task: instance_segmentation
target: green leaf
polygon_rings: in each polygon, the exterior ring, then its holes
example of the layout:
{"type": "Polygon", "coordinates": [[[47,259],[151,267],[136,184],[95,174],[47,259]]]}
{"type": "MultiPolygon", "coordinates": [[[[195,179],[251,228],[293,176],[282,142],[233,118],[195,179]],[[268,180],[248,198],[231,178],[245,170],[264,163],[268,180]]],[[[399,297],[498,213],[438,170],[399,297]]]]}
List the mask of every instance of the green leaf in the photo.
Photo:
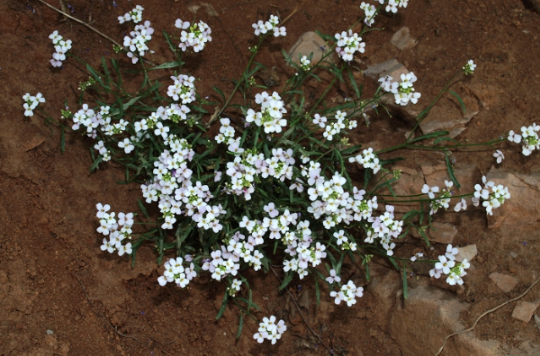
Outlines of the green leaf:
{"type": "Polygon", "coordinates": [[[282,283],[279,287],[278,290],[280,291],[286,287],[292,281],[294,274],[289,272],[285,272],[285,277],[282,283]]]}
{"type": "Polygon", "coordinates": [[[214,86],[211,88],[218,93],[221,97],[223,100],[224,103],[226,101],[224,93],[218,88],[218,87],[214,86]]]}
{"type": "Polygon", "coordinates": [[[458,143],[460,142],[450,137],[441,137],[437,139],[434,142],[434,144],[438,144],[439,142],[446,141],[451,141],[457,143],[458,143]]]}
{"type": "Polygon", "coordinates": [[[417,228],[417,230],[419,233],[423,238],[426,243],[427,246],[430,247],[430,243],[428,238],[426,234],[425,235],[425,230],[421,228],[417,228]]]}
{"type": "Polygon", "coordinates": [[[110,91],[110,87],[104,84],[100,76],[92,68],[88,63],[86,66],[87,69],[94,78],[94,79],[100,83],[100,85],[108,91],[110,91]]]}
{"type": "Polygon", "coordinates": [[[137,199],[138,205],[141,211],[145,216],[149,221],[150,219],[150,217],[145,207],[140,199],[137,199]]]}
{"type": "Polygon", "coordinates": [[[102,162],[103,156],[99,155],[95,161],[93,162],[92,166],[91,166],[89,171],[91,172],[95,169],[96,169],[100,162],[102,162]]]}
{"type": "Polygon", "coordinates": [[[138,100],[140,99],[140,96],[133,98],[127,102],[128,103],[123,104],[122,109],[124,111],[128,109],[131,106],[138,100]]]}
{"type": "Polygon", "coordinates": [[[226,292],[225,291],[221,307],[216,317],[216,320],[220,319],[224,312],[226,308],[227,304],[227,302],[229,294],[226,292]]]}
{"type": "Polygon", "coordinates": [[[243,313],[240,313],[240,318],[239,322],[238,331],[236,337],[238,340],[241,335],[243,327],[244,318],[243,317],[243,313]]]}
{"type": "Polygon", "coordinates": [[[349,76],[349,77],[357,98],[359,99],[361,95],[355,79],[349,66],[346,66],[349,76]]]}
{"type": "Polygon", "coordinates": [[[462,187],[461,186],[458,181],[454,174],[454,172],[447,150],[444,151],[448,173],[451,179],[454,183],[458,189],[462,187]]]}
{"type": "Polygon", "coordinates": [[[457,99],[461,106],[463,114],[466,114],[466,107],[461,97],[455,92],[451,90],[448,90],[449,93],[453,95],[457,99]]]}
{"type": "Polygon", "coordinates": [[[65,129],[63,126],[61,129],[61,152],[64,153],[65,151],[65,129]]]}
{"type": "Polygon", "coordinates": [[[149,69],[147,70],[151,70],[164,69],[173,68],[178,66],[179,68],[179,65],[177,61],[172,61],[174,62],[167,62],[149,69]]]}
{"type": "Polygon", "coordinates": [[[358,150],[363,146],[359,144],[360,145],[355,145],[346,149],[342,151],[341,152],[342,155],[352,154],[354,152],[358,150]]]}
{"type": "Polygon", "coordinates": [[[403,271],[402,269],[403,275],[403,296],[405,300],[408,298],[408,288],[407,275],[407,271],[405,266],[403,263],[403,271]]]}
{"type": "Polygon", "coordinates": [[[177,49],[175,45],[172,42],[169,35],[166,31],[163,31],[164,36],[167,43],[168,43],[169,47],[173,53],[177,54],[177,49]]]}
{"type": "Polygon", "coordinates": [[[450,133],[447,131],[439,131],[431,133],[412,139],[411,141],[409,141],[410,143],[420,141],[426,139],[438,137],[447,135],[450,133]]]}

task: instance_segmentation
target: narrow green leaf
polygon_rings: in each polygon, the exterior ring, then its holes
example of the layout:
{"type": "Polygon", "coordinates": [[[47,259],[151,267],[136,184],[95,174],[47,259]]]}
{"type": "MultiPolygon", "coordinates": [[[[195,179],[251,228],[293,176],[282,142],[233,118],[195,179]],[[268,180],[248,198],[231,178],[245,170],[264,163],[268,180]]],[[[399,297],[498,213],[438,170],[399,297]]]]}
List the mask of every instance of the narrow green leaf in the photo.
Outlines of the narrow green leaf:
{"type": "Polygon", "coordinates": [[[357,84],[353,74],[349,66],[346,66],[349,76],[350,82],[351,80],[351,85],[352,85],[355,92],[357,98],[359,99],[360,97],[360,92],[357,84]]]}
{"type": "Polygon", "coordinates": [[[151,70],[164,69],[173,68],[179,66],[178,62],[177,61],[173,61],[171,62],[167,62],[149,69],[147,70],[151,70]]]}
{"type": "Polygon", "coordinates": [[[137,199],[138,205],[141,211],[148,220],[150,220],[150,217],[145,207],[140,199],[137,199]]]}
{"type": "Polygon", "coordinates": [[[405,266],[403,263],[403,271],[402,269],[403,275],[403,296],[405,300],[408,298],[408,288],[407,275],[407,271],[405,266]]]}
{"type": "Polygon", "coordinates": [[[140,96],[133,98],[126,103],[122,106],[123,111],[127,110],[130,106],[132,106],[135,102],[141,98],[140,96]]]}
{"type": "Polygon", "coordinates": [[[462,187],[461,186],[458,181],[454,174],[454,172],[448,153],[449,152],[445,150],[444,152],[448,173],[451,179],[455,185],[458,189],[462,187]]]}
{"type": "Polygon", "coordinates": [[[466,107],[462,99],[457,93],[452,90],[448,90],[448,92],[454,96],[458,101],[460,103],[463,114],[466,114],[466,107]]]}
{"type": "Polygon", "coordinates": [[[292,280],[294,275],[292,274],[294,273],[286,272],[285,273],[285,277],[282,283],[279,287],[278,290],[280,290],[280,291],[286,287],[292,280]]]}
{"type": "Polygon", "coordinates": [[[103,157],[100,154],[94,162],[93,162],[92,166],[91,166],[89,171],[91,172],[95,169],[96,169],[100,162],[102,162],[103,157]]]}
{"type": "Polygon", "coordinates": [[[236,337],[238,340],[241,335],[243,327],[244,318],[243,317],[243,313],[240,313],[240,318],[239,322],[238,331],[236,337]]]}
{"type": "Polygon", "coordinates": [[[221,307],[216,317],[216,320],[220,319],[224,312],[226,308],[227,304],[227,302],[229,294],[226,292],[225,291],[221,307]]]}
{"type": "Polygon", "coordinates": [[[64,153],[65,151],[65,129],[63,126],[61,129],[61,152],[64,153]]]}
{"type": "Polygon", "coordinates": [[[438,131],[436,132],[435,132],[420,136],[409,141],[410,143],[419,141],[431,138],[433,138],[447,135],[450,133],[447,131],[438,131]]]}

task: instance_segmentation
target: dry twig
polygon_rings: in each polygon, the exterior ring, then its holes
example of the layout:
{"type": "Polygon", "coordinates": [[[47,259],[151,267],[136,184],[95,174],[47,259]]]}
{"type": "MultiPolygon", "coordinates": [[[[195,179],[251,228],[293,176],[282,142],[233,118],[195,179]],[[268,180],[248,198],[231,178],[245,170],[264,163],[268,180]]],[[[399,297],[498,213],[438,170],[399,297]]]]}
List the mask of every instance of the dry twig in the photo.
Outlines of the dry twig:
{"type": "Polygon", "coordinates": [[[439,350],[434,356],[438,356],[443,350],[447,342],[451,337],[467,332],[474,330],[475,327],[480,319],[489,314],[501,308],[506,305],[519,299],[523,297],[540,281],[540,277],[529,287],[528,287],[526,291],[520,295],[501,304],[496,307],[486,311],[478,317],[470,328],[448,335],[445,339],[443,344],[439,350]]]}
{"type": "MultiPolygon", "coordinates": [[[[286,290],[297,309],[299,314],[301,317],[303,321],[311,333],[316,337],[320,344],[327,348],[320,336],[313,330],[303,315],[298,304],[292,294],[287,288],[286,290]]],[[[281,280],[273,268],[271,266],[270,270],[271,269],[274,275],[281,284],[282,282],[281,280]]]]}
{"type": "Polygon", "coordinates": [[[114,44],[118,46],[123,48],[124,47],[113,39],[103,33],[86,23],[76,18],[57,8],[53,6],[42,0],[37,0],[41,3],[56,11],[61,14],[65,17],[69,18],[85,26],[93,31],[97,33],[114,44]]]}

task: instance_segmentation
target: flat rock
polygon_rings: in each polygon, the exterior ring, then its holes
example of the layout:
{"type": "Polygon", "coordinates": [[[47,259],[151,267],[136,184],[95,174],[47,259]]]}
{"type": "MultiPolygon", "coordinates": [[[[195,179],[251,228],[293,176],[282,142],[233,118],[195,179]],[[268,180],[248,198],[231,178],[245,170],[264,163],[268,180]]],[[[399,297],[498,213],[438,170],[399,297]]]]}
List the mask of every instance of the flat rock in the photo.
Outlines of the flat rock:
{"type": "Polygon", "coordinates": [[[365,75],[376,80],[387,75],[391,76],[394,80],[398,80],[402,74],[408,74],[409,72],[407,68],[402,64],[395,59],[392,59],[387,61],[370,66],[364,71],[364,75],[365,75]]]}
{"type": "Polygon", "coordinates": [[[501,226],[517,226],[527,224],[537,224],[540,216],[540,204],[537,203],[540,201],[540,173],[534,173],[527,175],[522,174],[516,175],[505,171],[501,168],[492,167],[486,176],[497,185],[501,184],[509,189],[511,198],[505,201],[503,205],[493,211],[493,215],[488,215],[488,228],[497,228],[501,226]]]}
{"type": "Polygon", "coordinates": [[[458,262],[462,262],[465,258],[466,259],[470,262],[477,254],[477,248],[476,244],[473,244],[462,247],[458,247],[458,253],[455,258],[458,262]]]}
{"type": "MultiPolygon", "coordinates": [[[[393,188],[396,195],[412,195],[419,194],[423,186],[424,176],[421,170],[401,165],[397,165],[393,167],[393,170],[397,170],[401,171],[401,175],[397,183],[393,188]]],[[[409,205],[405,204],[398,204],[394,205],[395,210],[396,212],[405,213],[413,209],[417,208],[417,204],[413,203],[409,205]]]]}
{"type": "MultiPolygon", "coordinates": [[[[300,36],[298,40],[291,48],[288,53],[289,56],[294,63],[300,64],[300,59],[303,55],[308,56],[313,52],[313,56],[311,61],[312,63],[317,62],[326,54],[328,50],[328,46],[324,40],[315,32],[309,31],[300,36]]],[[[330,54],[325,60],[326,61],[333,63],[336,61],[336,57],[335,53],[330,54]]]]}
{"type": "MultiPolygon", "coordinates": [[[[449,223],[445,222],[433,222],[431,225],[434,229],[428,228],[426,234],[428,238],[431,242],[436,242],[446,244],[452,244],[455,237],[458,231],[454,224],[449,223]]],[[[419,238],[423,237],[418,233],[416,229],[411,229],[412,236],[419,238]]]]}
{"type": "Polygon", "coordinates": [[[411,49],[416,46],[417,42],[417,40],[413,38],[410,37],[410,31],[408,27],[403,27],[395,33],[392,37],[390,41],[394,46],[401,50],[407,50],[411,49]]]}
{"type": "Polygon", "coordinates": [[[453,96],[449,94],[440,99],[430,112],[420,124],[420,128],[425,135],[436,131],[449,131],[449,136],[454,138],[460,134],[466,129],[466,125],[479,111],[478,101],[475,96],[470,93],[466,90],[463,90],[460,94],[466,109],[465,113],[458,100],[453,96]]]}
{"type": "MultiPolygon", "coordinates": [[[[420,286],[408,289],[408,297],[404,304],[398,303],[389,316],[390,326],[389,331],[396,343],[404,350],[403,355],[435,355],[441,346],[444,339],[447,335],[465,328],[460,322],[460,313],[468,308],[467,303],[461,303],[453,293],[430,286],[420,286]],[[414,321],[414,327],[411,327],[411,321],[414,321]]],[[[472,355],[479,356],[497,356],[502,354],[496,341],[491,340],[487,341],[478,340],[469,333],[458,335],[459,342],[447,342],[443,355],[466,356],[472,355]]]]}
{"type": "Polygon", "coordinates": [[[495,282],[498,288],[507,293],[509,292],[517,285],[518,281],[517,279],[511,276],[495,272],[489,275],[490,280],[491,279],[495,282]]]}
{"type": "Polygon", "coordinates": [[[529,322],[539,305],[540,307],[540,300],[538,300],[534,302],[528,302],[522,301],[518,302],[516,306],[513,311],[512,316],[514,318],[522,321],[526,323],[529,322]]]}

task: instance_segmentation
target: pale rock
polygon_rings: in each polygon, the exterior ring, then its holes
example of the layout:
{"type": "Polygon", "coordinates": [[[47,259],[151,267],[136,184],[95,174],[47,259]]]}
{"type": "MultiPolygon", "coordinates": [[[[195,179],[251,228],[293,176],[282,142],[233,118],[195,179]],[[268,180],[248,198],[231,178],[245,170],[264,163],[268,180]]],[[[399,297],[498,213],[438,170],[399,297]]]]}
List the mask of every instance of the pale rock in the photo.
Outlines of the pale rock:
{"type": "Polygon", "coordinates": [[[408,74],[409,72],[407,68],[402,64],[395,59],[393,59],[374,65],[368,66],[368,68],[364,71],[364,75],[376,80],[379,80],[379,78],[384,77],[388,75],[392,77],[396,81],[400,79],[401,74],[408,74]]]}
{"type": "Polygon", "coordinates": [[[512,317],[516,319],[520,320],[526,323],[528,323],[536,310],[540,305],[540,300],[536,300],[535,302],[528,302],[522,301],[518,302],[512,313],[512,317]]]}
{"type": "Polygon", "coordinates": [[[474,259],[474,258],[477,254],[477,248],[476,244],[473,244],[462,247],[458,247],[458,253],[455,257],[456,261],[461,262],[466,258],[469,262],[474,259]]]}
{"type": "Polygon", "coordinates": [[[410,37],[410,31],[408,27],[403,27],[395,33],[392,37],[390,41],[391,43],[392,44],[400,50],[407,50],[411,49],[416,46],[416,45],[418,41],[415,39],[410,37]]]}
{"type": "MultiPolygon", "coordinates": [[[[399,304],[391,311],[389,333],[400,347],[404,356],[435,355],[440,348],[445,337],[450,334],[466,328],[460,323],[460,313],[468,308],[467,303],[461,303],[453,293],[429,286],[421,285],[415,288],[409,288],[408,297],[403,305],[399,304]],[[414,327],[411,327],[411,321],[414,321],[414,327]]],[[[497,356],[502,354],[498,349],[499,345],[495,340],[482,341],[475,338],[471,332],[455,336],[455,341],[447,343],[444,350],[444,354],[458,356],[497,356]]]]}
{"type": "Polygon", "coordinates": [[[488,277],[494,281],[498,288],[507,293],[509,292],[517,285],[518,281],[517,279],[511,276],[495,272],[491,274],[488,277]]]}
{"type": "MultiPolygon", "coordinates": [[[[304,55],[308,57],[312,52],[313,54],[311,61],[313,63],[320,61],[322,57],[326,54],[328,50],[328,46],[324,40],[315,32],[309,31],[300,36],[298,40],[291,48],[288,53],[289,56],[293,62],[300,64],[300,58],[304,55]]],[[[336,57],[335,53],[333,53],[326,57],[325,61],[332,63],[336,62],[336,57]]]]}
{"type": "MultiPolygon", "coordinates": [[[[444,157],[442,154],[435,162],[435,159],[428,161],[424,160],[416,162],[420,164],[425,177],[425,183],[431,187],[436,185],[441,189],[445,187],[445,180],[450,181],[450,179],[444,157]]],[[[480,178],[478,172],[477,167],[474,165],[461,164],[460,162],[456,162],[454,168],[454,175],[461,186],[458,190],[454,185],[453,190],[465,193],[474,192],[474,186],[480,178]]],[[[454,207],[461,199],[451,199],[449,210],[452,211],[454,207]]],[[[473,205],[470,199],[466,199],[469,207],[473,205]]]]}
{"type": "Polygon", "coordinates": [[[497,228],[501,226],[513,226],[537,224],[540,216],[540,204],[537,203],[540,201],[540,173],[535,173],[528,175],[519,174],[519,175],[506,172],[502,169],[493,167],[486,176],[488,180],[492,181],[497,185],[501,184],[509,189],[511,198],[505,201],[503,205],[498,208],[493,210],[493,215],[487,215],[489,228],[497,228]]]}
{"type": "Polygon", "coordinates": [[[424,118],[420,124],[420,128],[425,135],[436,131],[448,131],[451,138],[454,138],[460,134],[466,129],[466,125],[479,111],[478,100],[468,92],[461,95],[467,112],[463,113],[461,105],[455,97],[449,94],[440,99],[430,111],[428,115],[424,118]]]}
{"type": "MultiPolygon", "coordinates": [[[[420,193],[424,182],[424,177],[421,170],[399,165],[393,167],[393,170],[397,170],[401,171],[401,175],[397,183],[392,187],[396,195],[414,195],[420,193]]],[[[412,203],[410,204],[398,204],[394,205],[395,211],[401,213],[405,213],[409,211],[418,208],[417,203],[412,203]]]]}
{"type": "MultiPolygon", "coordinates": [[[[446,244],[452,244],[455,237],[458,231],[454,224],[443,222],[434,222],[430,225],[434,228],[433,229],[429,228],[425,231],[428,238],[430,242],[436,242],[446,244]]],[[[419,238],[423,238],[416,229],[411,229],[412,236],[419,238]]]]}
{"type": "Polygon", "coordinates": [[[538,315],[534,315],[534,317],[535,323],[538,329],[540,330],[540,317],[538,315]]]}

